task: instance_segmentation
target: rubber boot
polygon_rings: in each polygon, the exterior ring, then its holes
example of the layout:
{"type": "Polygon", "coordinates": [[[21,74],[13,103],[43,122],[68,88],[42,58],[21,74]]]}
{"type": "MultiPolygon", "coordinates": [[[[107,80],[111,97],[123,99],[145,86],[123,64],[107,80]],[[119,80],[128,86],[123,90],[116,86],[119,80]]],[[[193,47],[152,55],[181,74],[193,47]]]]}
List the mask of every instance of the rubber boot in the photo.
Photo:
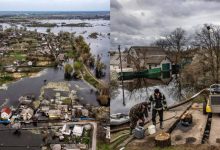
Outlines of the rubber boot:
{"type": "Polygon", "coordinates": [[[164,129],[163,126],[163,122],[160,122],[160,129],[164,129]]]}

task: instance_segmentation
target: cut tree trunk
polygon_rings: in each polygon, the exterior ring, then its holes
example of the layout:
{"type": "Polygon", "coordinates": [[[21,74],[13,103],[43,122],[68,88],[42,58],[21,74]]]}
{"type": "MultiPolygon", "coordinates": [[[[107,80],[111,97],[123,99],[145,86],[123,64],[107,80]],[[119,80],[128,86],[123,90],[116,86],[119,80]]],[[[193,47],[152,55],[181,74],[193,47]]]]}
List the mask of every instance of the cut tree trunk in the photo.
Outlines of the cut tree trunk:
{"type": "Polygon", "coordinates": [[[188,126],[192,124],[193,118],[192,114],[188,112],[186,112],[181,118],[181,124],[184,126],[188,126]]]}
{"type": "Polygon", "coordinates": [[[161,132],[163,133],[161,133],[157,135],[156,134],[155,141],[155,145],[162,148],[171,146],[171,138],[169,133],[161,132]]]}

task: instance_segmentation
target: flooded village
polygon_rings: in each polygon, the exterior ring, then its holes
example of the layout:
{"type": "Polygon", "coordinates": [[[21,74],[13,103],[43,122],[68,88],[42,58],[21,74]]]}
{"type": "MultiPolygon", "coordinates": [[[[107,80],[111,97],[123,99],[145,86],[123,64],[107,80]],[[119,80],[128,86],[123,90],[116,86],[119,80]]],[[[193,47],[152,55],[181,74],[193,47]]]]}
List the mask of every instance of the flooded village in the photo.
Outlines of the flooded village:
{"type": "Polygon", "coordinates": [[[217,69],[219,50],[215,44],[218,40],[211,36],[210,31],[212,27],[213,34],[220,34],[217,30],[218,26],[205,24],[195,34],[195,40],[190,39],[198,45],[187,45],[185,31],[181,28],[177,28],[169,34],[165,38],[156,40],[148,46],[132,46],[122,49],[120,44],[117,49],[110,51],[111,93],[111,113],[110,117],[111,133],[111,137],[110,144],[112,149],[161,149],[165,148],[170,149],[193,149],[196,147],[207,149],[214,148],[218,149],[219,144],[218,140],[220,136],[215,133],[219,129],[218,124],[219,124],[218,107],[220,85],[219,84],[219,70],[217,69]],[[162,95],[161,101],[165,101],[160,105],[162,109],[157,108],[158,102],[156,96],[158,93],[162,95]],[[203,70],[209,64],[214,64],[212,69],[203,70]],[[207,41],[211,38],[210,43],[204,44],[204,37],[207,41]],[[159,112],[155,116],[155,110],[159,112]],[[207,47],[211,45],[214,47],[207,47]],[[205,57],[210,59],[203,59],[205,57]]]}
{"type": "Polygon", "coordinates": [[[69,149],[96,149],[107,145],[109,138],[110,131],[109,122],[109,107],[110,101],[108,89],[108,64],[108,48],[109,32],[109,12],[85,13],[57,12],[51,13],[44,12],[40,13],[32,12],[25,13],[19,12],[15,12],[9,15],[3,12],[0,15],[0,82],[1,129],[0,127],[1,137],[0,144],[2,149],[9,149],[15,147],[18,149],[50,149],[54,150],[69,149]]]}

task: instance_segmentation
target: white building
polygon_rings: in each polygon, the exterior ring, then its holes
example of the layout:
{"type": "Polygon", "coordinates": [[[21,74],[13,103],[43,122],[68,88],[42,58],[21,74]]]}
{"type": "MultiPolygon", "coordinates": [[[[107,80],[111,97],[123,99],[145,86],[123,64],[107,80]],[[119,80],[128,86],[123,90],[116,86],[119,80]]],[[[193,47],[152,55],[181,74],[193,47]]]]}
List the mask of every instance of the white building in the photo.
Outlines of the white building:
{"type": "Polygon", "coordinates": [[[160,68],[162,72],[163,71],[167,71],[171,70],[171,65],[172,65],[171,61],[166,54],[164,50],[158,47],[139,46],[133,46],[129,49],[128,54],[128,59],[127,61],[128,65],[135,69],[149,69],[160,68]]]}
{"type": "Polygon", "coordinates": [[[75,125],[73,129],[73,135],[80,136],[81,138],[83,131],[84,127],[79,125],[75,125]]]}

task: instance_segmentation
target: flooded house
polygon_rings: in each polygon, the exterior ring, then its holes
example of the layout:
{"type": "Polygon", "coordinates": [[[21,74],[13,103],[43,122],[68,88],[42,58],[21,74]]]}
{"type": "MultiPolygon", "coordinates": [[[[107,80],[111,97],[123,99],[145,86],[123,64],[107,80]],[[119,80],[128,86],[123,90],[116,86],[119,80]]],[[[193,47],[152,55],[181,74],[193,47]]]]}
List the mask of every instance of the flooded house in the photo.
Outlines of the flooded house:
{"type": "Polygon", "coordinates": [[[157,47],[139,46],[132,46],[128,51],[128,58],[127,62],[129,66],[130,66],[136,70],[146,69],[150,70],[161,71],[170,71],[172,66],[172,63],[170,59],[162,48],[157,47]]]}
{"type": "MultiPolygon", "coordinates": [[[[118,77],[118,73],[122,72],[121,71],[121,67],[120,58],[119,52],[114,51],[110,53],[110,64],[111,78],[113,79],[117,79],[118,77]]],[[[128,64],[127,59],[128,61],[128,53],[126,52],[122,52],[121,55],[122,68],[123,72],[133,72],[133,68],[131,68],[128,64]]]]}
{"type": "Polygon", "coordinates": [[[120,62],[120,58],[118,53],[113,53],[111,59],[111,65],[110,63],[111,69],[111,73],[112,79],[117,78],[121,80],[123,75],[123,80],[130,80],[136,78],[162,78],[167,76],[169,77],[170,76],[170,72],[172,69],[172,62],[171,60],[164,50],[158,47],[142,46],[133,46],[128,50],[124,51],[121,55],[122,65],[122,72],[121,74],[120,62]]]}
{"type": "Polygon", "coordinates": [[[28,109],[23,109],[21,113],[22,114],[20,114],[24,121],[30,120],[32,117],[34,113],[34,110],[31,108],[26,108],[28,109]]]}
{"type": "MultiPolygon", "coordinates": [[[[110,55],[110,59],[111,57],[110,62],[110,70],[115,70],[116,72],[120,71],[121,67],[120,60],[120,55],[119,53],[114,51],[115,52],[111,52],[110,55]]],[[[129,68],[128,61],[127,63],[128,57],[128,53],[126,52],[122,52],[121,55],[122,67],[123,71],[125,68],[129,68]]]]}

